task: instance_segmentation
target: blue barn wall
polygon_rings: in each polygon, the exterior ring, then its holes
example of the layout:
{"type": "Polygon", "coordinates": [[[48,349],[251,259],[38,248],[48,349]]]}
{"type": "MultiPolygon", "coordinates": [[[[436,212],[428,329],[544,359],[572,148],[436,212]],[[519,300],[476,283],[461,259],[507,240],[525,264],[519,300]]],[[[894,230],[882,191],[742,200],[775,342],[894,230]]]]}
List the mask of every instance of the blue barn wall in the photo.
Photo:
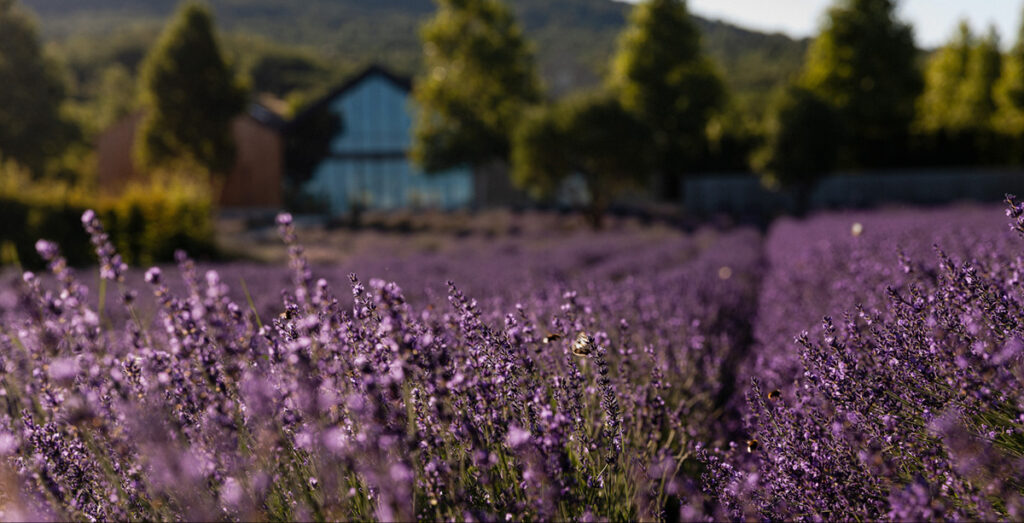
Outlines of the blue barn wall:
{"type": "Polygon", "coordinates": [[[367,209],[391,210],[410,207],[452,209],[470,206],[474,196],[472,172],[468,169],[455,169],[427,175],[408,160],[413,120],[411,100],[407,91],[382,73],[374,72],[345,90],[328,103],[327,109],[341,116],[342,130],[331,143],[329,154],[316,169],[305,187],[306,193],[326,203],[332,214],[345,213],[357,202],[367,209]]]}

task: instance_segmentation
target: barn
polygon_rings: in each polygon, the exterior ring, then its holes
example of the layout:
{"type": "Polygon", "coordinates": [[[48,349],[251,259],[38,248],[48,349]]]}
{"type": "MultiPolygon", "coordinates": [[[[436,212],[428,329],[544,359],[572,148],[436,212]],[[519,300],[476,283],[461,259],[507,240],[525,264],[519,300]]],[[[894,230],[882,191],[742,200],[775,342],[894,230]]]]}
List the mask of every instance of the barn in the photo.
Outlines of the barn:
{"type": "Polygon", "coordinates": [[[475,203],[474,174],[468,167],[427,174],[409,161],[415,107],[412,101],[410,80],[396,75],[378,65],[371,65],[346,81],[300,113],[289,123],[289,127],[297,127],[305,120],[329,110],[339,118],[338,132],[331,138],[326,153],[303,186],[303,193],[309,198],[315,199],[332,214],[341,214],[357,209],[389,210],[426,208],[449,210],[467,207],[475,203]]]}
{"type": "MultiPolygon", "coordinates": [[[[252,103],[246,113],[238,116],[232,121],[231,129],[237,147],[235,165],[223,181],[217,204],[222,208],[253,211],[259,211],[280,209],[282,205],[282,189],[284,162],[284,147],[282,133],[284,122],[277,114],[261,105],[252,103]]],[[[115,195],[130,182],[139,178],[133,156],[134,144],[143,116],[142,111],[136,111],[110,126],[99,137],[97,148],[97,175],[99,188],[104,194],[115,195]]]]}

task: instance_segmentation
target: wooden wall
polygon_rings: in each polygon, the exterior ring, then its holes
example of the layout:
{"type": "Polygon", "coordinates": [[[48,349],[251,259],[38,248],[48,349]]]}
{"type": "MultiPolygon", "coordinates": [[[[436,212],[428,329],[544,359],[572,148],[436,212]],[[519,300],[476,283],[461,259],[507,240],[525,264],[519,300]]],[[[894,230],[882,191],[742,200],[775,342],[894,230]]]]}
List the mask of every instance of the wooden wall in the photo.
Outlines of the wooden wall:
{"type": "MultiPolygon", "coordinates": [[[[233,169],[223,181],[217,202],[222,207],[261,208],[280,208],[282,203],[283,161],[283,140],[278,132],[247,115],[241,115],[232,122],[232,131],[237,147],[236,161],[233,169]]],[[[138,179],[133,153],[136,132],[142,119],[142,113],[135,113],[114,124],[100,135],[97,146],[97,168],[99,189],[106,194],[115,195],[123,189],[129,181],[138,179]]]]}

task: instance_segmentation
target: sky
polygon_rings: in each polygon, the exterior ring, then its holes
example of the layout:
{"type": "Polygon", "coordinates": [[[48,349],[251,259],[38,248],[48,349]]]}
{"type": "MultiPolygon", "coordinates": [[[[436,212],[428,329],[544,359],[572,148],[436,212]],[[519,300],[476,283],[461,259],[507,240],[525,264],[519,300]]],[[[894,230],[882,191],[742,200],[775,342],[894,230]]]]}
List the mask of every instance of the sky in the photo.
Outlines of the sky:
{"type": "MultiPolygon", "coordinates": [[[[938,47],[945,43],[953,33],[960,18],[966,17],[975,34],[986,32],[990,24],[995,24],[1004,47],[1012,45],[1018,31],[1024,0],[903,0],[898,2],[898,16],[913,26],[918,46],[926,48],[938,47]]],[[[821,18],[833,0],[688,0],[687,5],[693,13],[704,17],[720,19],[747,28],[770,32],[781,32],[794,37],[814,36],[821,24],[821,18]]]]}

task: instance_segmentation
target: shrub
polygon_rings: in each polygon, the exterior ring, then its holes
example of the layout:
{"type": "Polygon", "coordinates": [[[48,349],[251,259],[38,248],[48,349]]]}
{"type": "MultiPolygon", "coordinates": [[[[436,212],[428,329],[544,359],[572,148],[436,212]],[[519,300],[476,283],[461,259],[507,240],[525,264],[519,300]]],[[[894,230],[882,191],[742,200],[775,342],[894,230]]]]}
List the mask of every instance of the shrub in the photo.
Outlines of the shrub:
{"type": "Polygon", "coordinates": [[[16,261],[29,267],[41,267],[42,261],[35,251],[35,243],[41,237],[59,244],[69,264],[82,265],[95,262],[88,236],[82,229],[79,218],[86,209],[92,208],[109,227],[112,240],[129,263],[149,263],[172,260],[175,249],[184,248],[199,256],[209,257],[216,254],[213,238],[212,203],[208,188],[202,182],[171,175],[155,176],[151,182],[129,186],[118,198],[96,198],[81,188],[62,181],[32,182],[26,171],[14,162],[0,162],[0,243],[8,246],[4,251],[14,250],[16,261]]]}

